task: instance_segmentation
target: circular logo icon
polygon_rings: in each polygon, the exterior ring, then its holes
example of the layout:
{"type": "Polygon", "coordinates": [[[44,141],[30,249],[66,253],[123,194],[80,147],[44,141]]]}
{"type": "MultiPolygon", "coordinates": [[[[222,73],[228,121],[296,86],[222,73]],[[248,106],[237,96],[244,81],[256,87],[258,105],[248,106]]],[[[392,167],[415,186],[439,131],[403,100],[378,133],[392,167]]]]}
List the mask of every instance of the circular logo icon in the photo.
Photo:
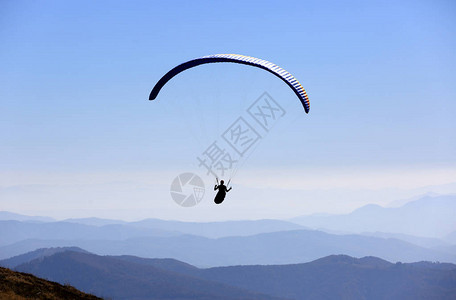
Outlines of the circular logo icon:
{"type": "Polygon", "coordinates": [[[173,180],[170,190],[171,196],[176,203],[184,207],[191,207],[197,205],[203,199],[205,192],[205,188],[203,180],[197,175],[192,173],[182,173],[173,180]]]}

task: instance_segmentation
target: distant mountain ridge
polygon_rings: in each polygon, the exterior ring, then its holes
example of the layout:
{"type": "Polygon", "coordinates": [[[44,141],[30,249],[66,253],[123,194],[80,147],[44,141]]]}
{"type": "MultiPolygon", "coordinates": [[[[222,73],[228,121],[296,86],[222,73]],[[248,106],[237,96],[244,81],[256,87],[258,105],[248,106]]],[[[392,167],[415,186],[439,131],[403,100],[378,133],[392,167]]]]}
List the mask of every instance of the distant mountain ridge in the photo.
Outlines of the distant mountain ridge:
{"type": "Polygon", "coordinates": [[[70,237],[73,239],[97,239],[124,240],[129,238],[155,236],[173,236],[187,234],[195,235],[212,238],[216,238],[228,236],[246,236],[262,233],[301,229],[306,229],[303,226],[289,222],[276,220],[236,221],[197,223],[173,221],[167,221],[156,219],[147,219],[142,221],[126,223],[121,221],[118,225],[115,220],[108,220],[93,218],[87,218],[85,219],[71,219],[67,221],[61,221],[38,223],[25,222],[14,220],[0,220],[0,247],[6,245],[28,239],[67,239],[70,237]]]}
{"type": "Polygon", "coordinates": [[[56,220],[54,219],[49,217],[35,216],[30,216],[4,211],[0,211],[0,220],[10,220],[21,221],[40,222],[52,222],[56,220]]]}
{"type": "Polygon", "coordinates": [[[296,230],[261,234],[244,237],[228,237],[213,239],[189,235],[161,237],[141,237],[122,240],[26,240],[8,246],[0,247],[0,254],[6,258],[40,248],[75,246],[102,255],[131,255],[143,257],[172,258],[188,262],[199,267],[262,264],[284,264],[308,262],[323,256],[334,254],[344,254],[356,257],[375,256],[391,261],[413,262],[423,260],[449,262],[456,262],[456,255],[448,253],[421,247],[396,239],[375,237],[359,235],[335,235],[318,231],[304,230],[296,230]]]}
{"type": "Polygon", "coordinates": [[[405,231],[429,225],[429,232],[445,228],[455,232],[456,220],[453,216],[456,200],[453,194],[448,196],[426,197],[412,201],[399,208],[385,208],[375,205],[368,205],[347,215],[316,215],[303,217],[307,226],[300,225],[287,221],[267,220],[209,222],[186,222],[149,219],[136,222],[128,222],[95,218],[69,219],[62,221],[43,222],[33,221],[0,220],[0,259],[5,259],[41,248],[58,247],[79,247],[101,255],[134,255],[144,257],[169,257],[185,261],[201,267],[234,265],[235,264],[282,264],[307,262],[330,254],[344,254],[357,257],[371,255],[392,261],[410,262],[420,260],[456,262],[456,238],[450,233],[441,238],[416,236],[392,231],[405,231]],[[306,229],[309,227],[322,227],[324,231],[306,229]],[[352,231],[360,230],[360,234],[347,234],[352,231]]]}
{"type": "Polygon", "coordinates": [[[400,240],[408,242],[418,246],[427,248],[444,247],[452,244],[448,241],[444,240],[435,238],[430,238],[413,236],[404,234],[396,233],[374,232],[363,232],[362,235],[377,237],[384,238],[386,239],[391,238],[400,240]]]}
{"type": "Polygon", "coordinates": [[[99,239],[120,240],[136,237],[159,236],[167,236],[178,235],[182,233],[158,229],[153,229],[134,227],[130,227],[119,224],[113,224],[101,226],[94,226],[76,223],[64,222],[57,222],[35,223],[15,221],[0,221],[0,246],[6,245],[29,239],[82,239],[95,240],[99,239]]]}
{"type": "MultiPolygon", "coordinates": [[[[4,211],[0,211],[0,221],[18,221],[31,220],[48,223],[71,224],[99,227],[98,231],[107,230],[111,228],[124,231],[123,238],[129,238],[135,236],[134,232],[156,230],[156,234],[150,234],[146,236],[165,234],[171,235],[182,234],[189,234],[212,238],[217,238],[231,236],[246,236],[271,232],[306,229],[317,229],[329,232],[350,233],[378,232],[409,235],[418,237],[437,238],[443,238],[456,230],[456,195],[427,195],[422,197],[417,197],[399,207],[384,207],[374,204],[369,204],[359,208],[348,214],[340,215],[317,214],[306,216],[295,217],[287,221],[283,220],[247,220],[212,222],[188,222],[154,219],[148,219],[132,222],[95,218],[68,219],[61,221],[56,221],[50,218],[25,216],[4,211]]],[[[33,236],[29,234],[25,239],[43,238],[42,234],[33,236]]],[[[17,242],[10,239],[4,244],[17,242]]],[[[105,232],[103,236],[110,236],[109,232],[105,232]]],[[[0,232],[4,225],[0,223],[0,232]]],[[[2,243],[1,234],[0,235],[0,246],[2,243]]]]}
{"type": "Polygon", "coordinates": [[[45,257],[50,256],[57,253],[69,251],[78,252],[89,253],[89,252],[77,247],[56,247],[54,248],[41,248],[31,252],[28,252],[24,254],[12,257],[8,259],[2,260],[0,262],[0,266],[10,268],[14,268],[22,264],[27,263],[33,260],[37,259],[41,259],[45,257]]]}
{"type": "Polygon", "coordinates": [[[442,238],[456,229],[456,195],[441,195],[437,196],[426,196],[414,201],[409,202],[402,206],[398,207],[383,207],[373,204],[369,204],[358,209],[348,214],[323,216],[314,215],[297,217],[290,220],[295,223],[315,229],[322,229],[343,231],[355,233],[370,232],[380,232],[397,233],[418,236],[436,238],[442,238]]]}
{"type": "Polygon", "coordinates": [[[217,238],[233,236],[249,236],[264,233],[293,230],[309,229],[301,225],[286,221],[266,219],[258,220],[243,220],[231,221],[209,222],[191,222],[171,221],[156,219],[147,219],[137,222],[132,222],[128,224],[131,226],[145,228],[158,228],[170,231],[177,231],[185,234],[196,235],[209,238],[217,238]]]}
{"type": "Polygon", "coordinates": [[[171,259],[147,259],[129,256],[100,256],[82,252],[64,251],[20,265],[17,269],[60,282],[65,281],[82,290],[117,299],[170,299],[175,298],[188,299],[268,299],[275,297],[282,299],[339,299],[343,298],[358,299],[454,299],[456,295],[456,265],[424,262],[406,264],[400,263],[394,264],[376,257],[364,257],[359,259],[344,255],[331,255],[308,263],[287,265],[258,265],[221,267],[201,269],[185,263],[171,259]]]}
{"type": "Polygon", "coordinates": [[[120,220],[106,219],[105,219],[93,217],[91,218],[73,218],[62,220],[62,222],[72,223],[76,223],[85,225],[96,226],[100,226],[118,224],[127,224],[128,222],[120,220]]]}

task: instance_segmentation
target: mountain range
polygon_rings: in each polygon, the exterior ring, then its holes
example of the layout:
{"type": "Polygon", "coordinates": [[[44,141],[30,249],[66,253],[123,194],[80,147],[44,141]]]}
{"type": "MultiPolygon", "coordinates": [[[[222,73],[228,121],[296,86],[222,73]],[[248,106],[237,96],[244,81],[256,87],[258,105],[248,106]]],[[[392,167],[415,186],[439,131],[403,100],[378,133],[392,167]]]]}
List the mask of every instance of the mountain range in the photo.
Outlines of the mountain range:
{"type": "Polygon", "coordinates": [[[52,222],[56,220],[54,219],[49,217],[35,216],[28,216],[5,211],[0,211],[0,220],[14,220],[21,221],[40,222],[52,222]]]}
{"type": "Polygon", "coordinates": [[[0,220],[0,260],[42,248],[76,246],[100,255],[133,255],[152,258],[173,258],[185,261],[200,267],[210,267],[243,264],[284,264],[308,262],[326,255],[343,254],[358,257],[373,255],[393,262],[410,262],[422,260],[456,262],[456,244],[454,234],[456,228],[455,195],[422,197],[395,208],[383,208],[379,206],[368,205],[346,215],[319,215],[299,217],[290,221],[276,220],[225,221],[217,222],[186,222],[150,219],[135,222],[90,218],[45,221],[45,217],[30,217],[4,212],[0,213],[0,218],[14,220],[0,220]],[[424,237],[404,233],[404,228],[419,228],[429,226],[427,233],[439,231],[438,235],[424,237]],[[414,226],[404,224],[413,223],[414,226]]]}
{"type": "Polygon", "coordinates": [[[114,257],[93,255],[82,251],[60,251],[52,255],[41,257],[18,266],[14,269],[23,272],[30,273],[43,278],[61,283],[68,283],[83,291],[105,298],[122,299],[255,299],[274,299],[275,297],[224,284],[216,281],[212,281],[186,275],[149,265],[134,263],[114,257]]]}
{"type": "Polygon", "coordinates": [[[175,258],[202,267],[250,264],[285,264],[307,262],[323,256],[334,254],[345,254],[357,257],[372,255],[391,261],[410,262],[424,260],[450,262],[456,262],[456,258],[454,254],[418,246],[396,239],[375,237],[359,235],[335,235],[319,231],[303,230],[295,230],[260,234],[246,237],[227,237],[215,239],[189,235],[184,235],[165,237],[140,237],[123,240],[85,239],[25,240],[6,246],[0,247],[2,258],[10,257],[40,248],[76,246],[101,255],[133,255],[152,258],[175,258]]]}
{"type": "Polygon", "coordinates": [[[150,259],[131,256],[101,256],[92,254],[80,249],[59,249],[49,256],[53,249],[41,249],[42,256],[28,254],[16,260],[20,265],[15,266],[16,270],[29,273],[61,283],[68,283],[81,290],[103,297],[115,299],[338,299],[454,299],[456,295],[456,264],[422,262],[414,263],[393,263],[371,256],[358,259],[344,255],[331,255],[308,263],[283,265],[260,265],[201,268],[173,259],[150,259]]]}
{"type": "Polygon", "coordinates": [[[425,196],[413,201],[407,203],[399,207],[383,207],[373,204],[366,205],[348,214],[342,215],[314,215],[297,217],[289,220],[296,223],[314,229],[329,230],[341,232],[359,233],[366,232],[380,232],[397,233],[409,235],[436,238],[442,238],[456,230],[456,195],[440,195],[438,196],[425,196]]]}

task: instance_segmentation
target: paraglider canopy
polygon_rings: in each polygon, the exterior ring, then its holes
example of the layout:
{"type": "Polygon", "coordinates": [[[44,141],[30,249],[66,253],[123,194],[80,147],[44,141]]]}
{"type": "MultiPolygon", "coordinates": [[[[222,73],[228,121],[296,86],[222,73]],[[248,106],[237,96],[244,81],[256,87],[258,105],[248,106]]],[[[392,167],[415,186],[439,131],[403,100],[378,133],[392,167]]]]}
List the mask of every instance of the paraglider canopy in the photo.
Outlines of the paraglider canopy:
{"type": "Polygon", "coordinates": [[[186,70],[200,65],[209,63],[226,62],[243,64],[261,68],[275,75],[285,82],[295,93],[301,102],[306,113],[308,113],[310,109],[310,103],[306,91],[295,77],[285,70],[278,66],[268,61],[248,56],[233,54],[216,54],[194,59],[181,64],[172,69],[163,76],[156,84],[150,94],[149,100],[154,100],[157,96],[163,86],[172,78],[178,74],[186,70]]]}

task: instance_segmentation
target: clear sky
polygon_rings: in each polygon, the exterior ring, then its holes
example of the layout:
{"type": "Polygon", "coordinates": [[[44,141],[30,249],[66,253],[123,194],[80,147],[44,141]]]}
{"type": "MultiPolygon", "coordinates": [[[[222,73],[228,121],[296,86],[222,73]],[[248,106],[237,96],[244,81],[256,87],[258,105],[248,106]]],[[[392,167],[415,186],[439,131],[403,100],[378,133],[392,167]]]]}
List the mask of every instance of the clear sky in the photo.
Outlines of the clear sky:
{"type": "Polygon", "coordinates": [[[129,219],[151,217],[188,220],[283,218],[312,213],[343,213],[369,203],[385,204],[428,192],[456,193],[456,5],[453,1],[170,1],[0,1],[0,209],[21,213],[50,215],[57,218],[94,216],[129,219]],[[171,180],[182,172],[204,173],[196,164],[196,158],[265,91],[286,109],[286,115],[261,142],[233,179],[234,189],[221,207],[212,203],[212,179],[204,178],[207,190],[203,202],[193,208],[183,208],[174,203],[169,194],[171,180]],[[148,95],[156,81],[171,68],[190,59],[215,53],[237,53],[266,59],[284,68],[298,78],[309,94],[312,109],[307,116],[292,91],[276,77],[262,70],[229,64],[208,65],[189,70],[175,78],[161,92],[156,102],[148,102],[148,95]]]}

